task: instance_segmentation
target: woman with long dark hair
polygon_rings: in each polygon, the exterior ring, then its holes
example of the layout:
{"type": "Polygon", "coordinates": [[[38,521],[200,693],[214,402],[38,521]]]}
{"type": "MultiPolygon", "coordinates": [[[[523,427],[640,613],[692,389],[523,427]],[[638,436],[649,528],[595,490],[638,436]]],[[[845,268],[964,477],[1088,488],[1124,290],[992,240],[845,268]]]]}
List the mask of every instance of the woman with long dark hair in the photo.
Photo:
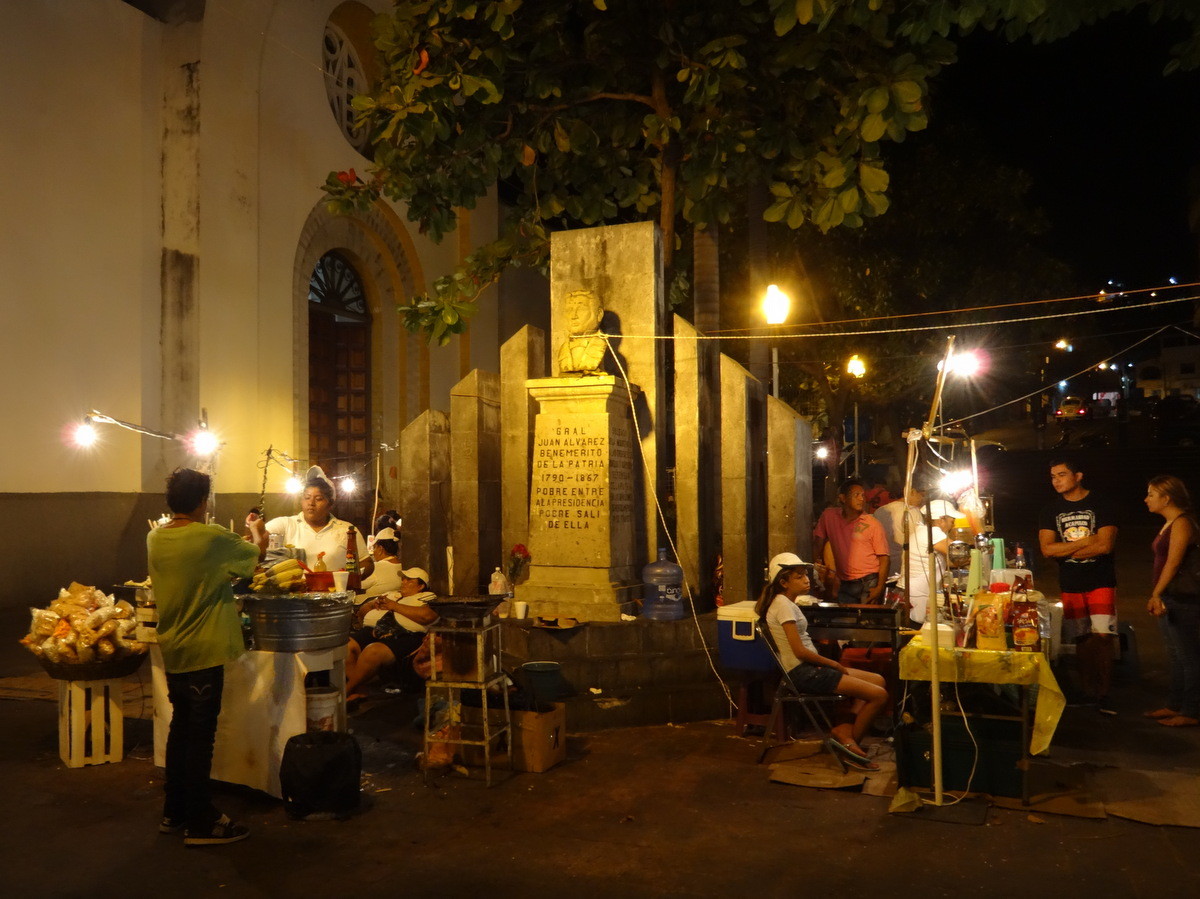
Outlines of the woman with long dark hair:
{"type": "Polygon", "coordinates": [[[1145,503],[1150,512],[1162,516],[1166,521],[1152,544],[1154,559],[1154,583],[1147,610],[1160,619],[1160,628],[1166,645],[1170,674],[1170,687],[1166,706],[1144,714],[1163,726],[1180,727],[1200,725],[1200,595],[1185,596],[1171,593],[1170,584],[1177,573],[1189,546],[1197,541],[1197,527],[1187,486],[1176,476],[1162,475],[1149,480],[1145,503]]]}
{"type": "Polygon", "coordinates": [[[755,607],[757,618],[764,623],[773,640],[787,676],[800,692],[815,694],[842,694],[857,699],[854,723],[834,725],[831,733],[833,745],[849,764],[862,770],[878,770],[878,765],[870,760],[859,743],[875,718],[886,705],[888,698],[883,677],[875,673],[850,668],[819,654],[807,632],[807,620],[795,599],[808,593],[810,585],[808,566],[793,554],[784,553],[772,559],[769,570],[770,580],[755,607]]]}

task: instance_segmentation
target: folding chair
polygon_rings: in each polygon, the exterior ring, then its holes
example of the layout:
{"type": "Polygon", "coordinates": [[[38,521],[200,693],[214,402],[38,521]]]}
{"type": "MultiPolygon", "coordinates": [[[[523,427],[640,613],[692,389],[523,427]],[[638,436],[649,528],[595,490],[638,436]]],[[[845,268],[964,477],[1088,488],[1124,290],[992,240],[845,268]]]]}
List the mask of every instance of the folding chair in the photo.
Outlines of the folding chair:
{"type": "Polygon", "coordinates": [[[778,664],[782,675],[775,693],[771,711],[764,732],[764,744],[759,759],[759,765],[764,761],[769,751],[786,742],[788,730],[785,709],[789,703],[802,709],[812,727],[821,737],[822,746],[837,762],[843,773],[847,772],[847,763],[833,747],[832,724],[824,707],[825,703],[835,703],[849,698],[842,694],[814,694],[801,692],[791,680],[769,632],[765,627],[757,629],[758,639],[762,640],[778,664]],[[772,733],[778,723],[780,741],[772,743],[772,733]]]}

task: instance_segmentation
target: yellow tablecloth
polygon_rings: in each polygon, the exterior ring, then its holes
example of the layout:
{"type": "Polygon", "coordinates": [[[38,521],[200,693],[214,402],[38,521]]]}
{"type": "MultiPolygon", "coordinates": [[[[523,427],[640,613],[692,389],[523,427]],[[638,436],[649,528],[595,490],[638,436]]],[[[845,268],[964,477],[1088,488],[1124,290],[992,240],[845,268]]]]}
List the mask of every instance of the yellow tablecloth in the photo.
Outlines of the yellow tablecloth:
{"type": "MultiPolygon", "coordinates": [[[[1028,685],[1038,685],[1030,752],[1036,755],[1048,749],[1065,704],[1065,698],[1043,654],[1008,651],[1003,652],[973,649],[965,649],[938,645],[938,672],[941,681],[1028,685]]],[[[931,680],[932,649],[924,642],[923,635],[917,635],[900,653],[900,678],[907,680],[931,680]]]]}

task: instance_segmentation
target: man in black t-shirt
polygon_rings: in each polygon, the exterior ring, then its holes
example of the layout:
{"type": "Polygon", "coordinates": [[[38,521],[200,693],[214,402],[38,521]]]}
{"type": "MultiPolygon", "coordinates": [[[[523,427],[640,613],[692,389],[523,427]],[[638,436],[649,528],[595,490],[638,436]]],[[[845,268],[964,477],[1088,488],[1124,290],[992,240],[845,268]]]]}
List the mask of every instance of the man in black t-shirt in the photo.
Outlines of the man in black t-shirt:
{"type": "Polygon", "coordinates": [[[1117,628],[1115,565],[1113,555],[1117,530],[1115,510],[1105,498],[1083,487],[1083,473],[1072,460],[1062,459],[1050,464],[1051,483],[1059,497],[1043,509],[1039,523],[1039,541],[1043,555],[1059,564],[1061,598],[1063,606],[1062,636],[1064,640],[1076,643],[1076,657],[1085,691],[1102,714],[1115,715],[1108,702],[1117,628]]]}

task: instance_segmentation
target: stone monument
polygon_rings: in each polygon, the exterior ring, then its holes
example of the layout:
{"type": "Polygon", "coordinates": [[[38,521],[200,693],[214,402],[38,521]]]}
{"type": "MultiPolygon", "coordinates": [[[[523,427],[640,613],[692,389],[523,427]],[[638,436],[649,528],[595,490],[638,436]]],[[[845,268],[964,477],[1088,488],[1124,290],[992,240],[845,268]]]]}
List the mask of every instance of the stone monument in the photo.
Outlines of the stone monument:
{"type": "Polygon", "coordinates": [[[531,614],[547,617],[570,617],[588,621],[617,621],[622,613],[632,611],[638,569],[634,535],[634,456],[630,398],[638,392],[612,375],[585,375],[573,377],[533,379],[526,384],[540,406],[535,427],[529,519],[529,547],[532,557],[528,580],[516,587],[515,598],[530,603],[531,614]]]}

